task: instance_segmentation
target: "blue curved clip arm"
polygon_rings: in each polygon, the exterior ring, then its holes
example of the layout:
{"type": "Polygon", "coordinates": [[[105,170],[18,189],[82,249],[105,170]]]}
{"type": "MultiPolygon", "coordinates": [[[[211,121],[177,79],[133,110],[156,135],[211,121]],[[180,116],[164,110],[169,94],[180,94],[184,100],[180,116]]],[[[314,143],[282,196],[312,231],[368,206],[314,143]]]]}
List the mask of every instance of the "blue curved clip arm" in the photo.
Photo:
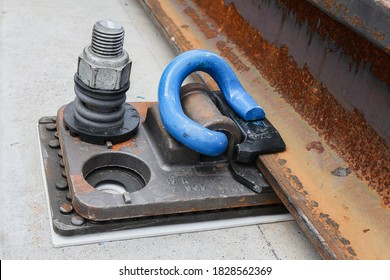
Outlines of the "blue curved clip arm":
{"type": "Polygon", "coordinates": [[[164,125],[167,130],[175,139],[191,149],[208,156],[216,156],[222,154],[226,149],[228,145],[228,139],[224,133],[210,130],[200,125],[189,118],[183,112],[180,101],[180,88],[185,78],[190,74],[196,71],[202,71],[207,73],[215,80],[228,103],[241,118],[247,121],[259,120],[265,117],[264,111],[244,89],[230,66],[220,57],[214,53],[204,50],[191,50],[181,54],[171,61],[164,71],[160,80],[158,92],[158,98],[160,114],[164,125]]]}

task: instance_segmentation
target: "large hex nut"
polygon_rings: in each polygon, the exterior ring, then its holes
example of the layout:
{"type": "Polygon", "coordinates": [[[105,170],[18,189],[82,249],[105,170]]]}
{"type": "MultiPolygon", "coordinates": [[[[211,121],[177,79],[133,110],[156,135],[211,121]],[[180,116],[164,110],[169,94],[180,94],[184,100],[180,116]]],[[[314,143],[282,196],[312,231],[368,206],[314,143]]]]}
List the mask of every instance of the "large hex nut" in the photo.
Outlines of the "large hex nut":
{"type": "Polygon", "coordinates": [[[128,83],[130,75],[132,63],[126,51],[124,49],[119,56],[106,58],[99,56],[93,53],[88,45],[78,59],[78,65],[77,76],[88,86],[95,89],[114,90],[118,90],[128,83]]]}

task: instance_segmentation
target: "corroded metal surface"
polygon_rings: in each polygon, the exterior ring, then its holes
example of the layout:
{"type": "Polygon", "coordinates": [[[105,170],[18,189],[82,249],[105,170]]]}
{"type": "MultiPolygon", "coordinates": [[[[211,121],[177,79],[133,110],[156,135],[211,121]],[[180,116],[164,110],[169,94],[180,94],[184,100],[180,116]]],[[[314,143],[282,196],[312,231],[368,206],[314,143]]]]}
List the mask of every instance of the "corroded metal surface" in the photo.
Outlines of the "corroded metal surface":
{"type": "MultiPolygon", "coordinates": [[[[244,53],[250,57],[252,62],[283,95],[298,110],[305,115],[315,113],[320,117],[310,116],[306,117],[313,122],[322,119],[339,130],[346,130],[341,125],[334,125],[336,119],[348,117],[348,112],[359,123],[360,114],[375,131],[390,145],[390,124],[387,120],[390,113],[390,54],[329,16],[306,1],[294,0],[242,1],[227,0],[223,2],[235,4],[229,9],[222,5],[229,20],[225,20],[222,11],[219,16],[211,15],[223,31],[228,33],[244,53]],[[344,110],[335,109],[334,112],[323,112],[324,108],[335,101],[341,104],[344,110]],[[238,36],[243,28],[248,28],[248,36],[238,36]],[[324,105],[317,111],[317,104],[324,105]],[[326,100],[330,92],[333,98],[326,100]],[[294,61],[290,61],[289,57],[293,57],[294,61]],[[297,81],[293,85],[290,80],[297,81]]],[[[213,1],[212,5],[218,5],[218,1],[213,1]]],[[[359,139],[352,133],[351,138],[359,139]]],[[[203,5],[205,1],[198,2],[203,5]]],[[[355,131],[359,126],[354,126],[355,131]]]]}
{"type": "MultiPolygon", "coordinates": [[[[224,219],[253,216],[278,214],[288,212],[281,203],[270,205],[251,207],[245,207],[238,209],[225,209],[221,211],[203,211],[194,213],[178,214],[138,218],[134,218],[105,222],[100,222],[87,219],[79,215],[73,207],[71,195],[65,177],[67,176],[64,170],[66,165],[64,161],[62,151],[58,142],[59,135],[56,131],[56,117],[42,117],[39,121],[38,127],[40,144],[42,153],[43,165],[46,183],[51,222],[55,232],[60,235],[67,236],[96,233],[129,229],[144,228],[153,226],[179,224],[224,219]],[[57,141],[56,145],[49,144],[57,141]]],[[[238,165],[238,173],[242,170],[247,173],[255,172],[255,174],[247,174],[246,178],[250,180],[255,179],[254,184],[258,187],[263,183],[257,180],[258,169],[254,166],[249,170],[246,168],[240,169],[238,165]]],[[[127,193],[124,197],[124,202],[128,204],[132,202],[131,194],[127,193]]],[[[115,151],[128,145],[113,145],[115,151]]],[[[138,107],[143,109],[147,103],[140,103],[138,107]]],[[[262,192],[262,187],[258,189],[262,192]]],[[[146,115],[145,111],[142,115],[146,115]]]]}
{"type": "Polygon", "coordinates": [[[352,29],[366,37],[366,38],[382,48],[387,52],[390,53],[390,38],[388,35],[390,32],[390,1],[386,0],[378,1],[367,0],[355,1],[340,0],[336,1],[322,0],[308,0],[312,3],[317,6],[331,17],[347,25],[352,29]]]}
{"type": "MultiPolygon", "coordinates": [[[[365,121],[360,113],[346,111],[321,84],[316,81],[306,67],[300,68],[289,55],[288,49],[284,47],[279,48],[268,42],[255,30],[245,23],[233,6],[226,7],[223,1],[195,1],[207,6],[208,16],[204,13],[192,2],[183,0],[173,1],[141,0],[141,2],[152,17],[162,28],[162,32],[178,52],[190,49],[207,49],[218,53],[227,59],[237,72],[240,80],[249,93],[253,95],[265,110],[270,120],[280,132],[286,143],[287,151],[276,155],[261,156],[258,162],[258,167],[267,174],[268,178],[283,201],[324,258],[351,259],[390,259],[390,248],[382,245],[390,241],[389,180],[389,151],[385,143],[365,121]]],[[[206,75],[198,74],[199,78],[215,89],[215,85],[206,75]]]]}
{"type": "Polygon", "coordinates": [[[241,138],[240,130],[233,121],[232,119],[221,114],[221,113],[210,98],[211,92],[206,85],[198,83],[189,83],[182,87],[180,91],[182,108],[184,113],[191,119],[203,126],[211,130],[223,131],[228,136],[228,147],[226,152],[230,159],[233,155],[235,146],[240,142],[241,138]]]}
{"type": "MultiPolygon", "coordinates": [[[[261,195],[252,191],[234,177],[229,168],[229,161],[225,159],[209,160],[204,160],[196,153],[188,149],[172,139],[163,127],[156,104],[150,104],[146,116],[144,111],[145,103],[133,103],[135,108],[141,108],[141,116],[143,120],[136,135],[128,141],[110,146],[92,144],[81,141],[79,137],[72,137],[63,122],[64,106],[58,112],[57,130],[59,134],[59,140],[61,148],[65,168],[63,176],[67,178],[73,207],[77,214],[89,220],[98,221],[109,221],[132,218],[156,216],[205,211],[276,204],[281,202],[257,169],[257,178],[249,174],[250,179],[255,179],[261,183],[258,187],[262,190],[261,195]],[[106,184],[115,184],[114,189],[106,184]]],[[[64,211],[69,211],[69,207],[64,207],[64,211]]]]}

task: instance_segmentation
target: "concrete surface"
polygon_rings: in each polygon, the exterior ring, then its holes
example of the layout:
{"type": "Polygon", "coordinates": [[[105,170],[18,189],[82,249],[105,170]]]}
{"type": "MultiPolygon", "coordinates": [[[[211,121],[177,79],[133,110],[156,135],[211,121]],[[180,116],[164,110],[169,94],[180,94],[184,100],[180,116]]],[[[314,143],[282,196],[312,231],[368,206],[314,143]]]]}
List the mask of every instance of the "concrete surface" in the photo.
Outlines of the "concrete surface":
{"type": "Polygon", "coordinates": [[[0,5],[0,178],[1,185],[0,200],[0,259],[7,259],[319,259],[318,254],[294,222],[286,222],[220,230],[104,243],[63,248],[52,248],[47,208],[41,173],[36,127],[39,118],[46,115],[54,115],[60,106],[73,100],[73,76],[76,70],[77,57],[85,46],[90,43],[91,30],[95,21],[106,18],[114,19],[122,23],[126,29],[125,47],[133,61],[131,88],[128,94],[128,101],[147,101],[156,100],[158,81],[164,68],[174,55],[137,1],[125,0],[52,1],[48,0],[1,0],[0,5]]]}

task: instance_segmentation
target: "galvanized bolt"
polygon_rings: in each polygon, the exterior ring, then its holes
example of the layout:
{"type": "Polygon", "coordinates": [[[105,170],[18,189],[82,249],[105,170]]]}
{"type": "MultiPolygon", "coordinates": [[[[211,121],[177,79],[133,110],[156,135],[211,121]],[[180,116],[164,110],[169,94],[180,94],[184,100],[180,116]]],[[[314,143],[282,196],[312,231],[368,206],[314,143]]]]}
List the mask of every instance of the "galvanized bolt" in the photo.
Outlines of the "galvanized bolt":
{"type": "Polygon", "coordinates": [[[127,53],[123,48],[124,36],[124,27],[115,21],[107,20],[99,20],[93,27],[91,45],[86,47],[83,52],[79,57],[77,74],[81,81],[88,86],[95,89],[112,90],[117,90],[126,85],[129,81],[131,66],[131,62],[127,53]]]}
{"type": "Polygon", "coordinates": [[[133,136],[137,130],[139,123],[139,119],[133,119],[125,116],[137,115],[136,109],[129,104],[125,104],[126,98],[126,92],[130,86],[130,75],[132,63],[127,52],[123,49],[124,35],[124,27],[115,21],[107,20],[100,20],[94,24],[92,31],[92,37],[91,44],[84,48],[78,59],[78,63],[77,72],[75,76],[75,92],[76,96],[73,102],[66,106],[64,112],[64,123],[73,137],[78,137],[83,141],[90,143],[102,145],[109,141],[114,144],[122,142],[127,140],[133,136]]]}
{"type": "Polygon", "coordinates": [[[94,24],[92,34],[92,39],[91,46],[93,52],[102,56],[110,57],[114,57],[122,53],[123,49],[124,33],[124,29],[119,23],[109,20],[100,20],[94,24]]]}

